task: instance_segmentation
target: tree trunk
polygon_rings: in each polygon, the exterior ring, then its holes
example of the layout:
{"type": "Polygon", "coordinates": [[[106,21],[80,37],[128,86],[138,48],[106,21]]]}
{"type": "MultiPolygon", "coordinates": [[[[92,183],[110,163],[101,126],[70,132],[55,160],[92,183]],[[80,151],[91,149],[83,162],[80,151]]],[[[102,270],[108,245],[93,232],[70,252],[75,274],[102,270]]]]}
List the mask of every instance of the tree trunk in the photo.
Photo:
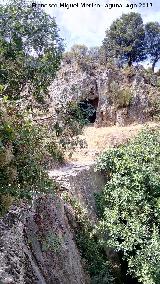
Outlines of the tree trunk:
{"type": "Polygon", "coordinates": [[[132,65],[132,56],[130,54],[128,62],[128,66],[131,67],[132,65]]]}
{"type": "Polygon", "coordinates": [[[155,66],[159,59],[159,57],[157,55],[153,61],[152,66],[152,70],[154,74],[154,72],[155,66]]]}
{"type": "Polygon", "coordinates": [[[154,74],[154,72],[155,66],[157,62],[157,60],[154,60],[153,64],[152,65],[152,70],[154,74]]]}

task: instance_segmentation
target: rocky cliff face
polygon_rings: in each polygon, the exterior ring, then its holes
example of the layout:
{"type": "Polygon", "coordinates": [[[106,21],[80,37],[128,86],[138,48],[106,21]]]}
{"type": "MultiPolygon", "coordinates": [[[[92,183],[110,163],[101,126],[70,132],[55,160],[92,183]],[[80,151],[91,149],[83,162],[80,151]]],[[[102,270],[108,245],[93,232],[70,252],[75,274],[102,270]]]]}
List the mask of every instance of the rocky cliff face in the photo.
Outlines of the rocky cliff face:
{"type": "Polygon", "coordinates": [[[10,212],[0,219],[0,283],[5,284],[31,284],[84,284],[90,283],[90,278],[85,270],[81,256],[76,245],[74,230],[71,223],[75,222],[72,210],[61,198],[61,193],[66,192],[78,200],[82,206],[86,208],[91,219],[95,222],[96,216],[94,197],[94,193],[99,191],[104,184],[104,179],[94,172],[93,164],[81,167],[72,165],[58,170],[49,171],[50,176],[59,183],[60,191],[54,196],[40,196],[35,199],[31,207],[24,205],[18,208],[14,206],[11,208],[10,212]]]}
{"type": "Polygon", "coordinates": [[[76,164],[73,166],[72,164],[68,166],[60,168],[61,169],[54,170],[49,171],[49,176],[55,180],[56,180],[59,185],[60,185],[61,191],[62,192],[68,192],[70,195],[72,197],[79,201],[81,205],[85,208],[87,208],[88,213],[93,220],[97,219],[96,218],[96,210],[94,194],[100,192],[100,191],[103,187],[105,183],[105,178],[101,175],[95,172],[94,171],[94,163],[90,163],[85,165],[80,165],[76,164]]]}
{"type": "Polygon", "coordinates": [[[135,122],[142,123],[152,119],[159,111],[160,101],[160,89],[158,88],[157,77],[156,75],[147,73],[147,71],[141,66],[123,69],[119,69],[114,66],[95,66],[88,68],[80,68],[76,62],[69,64],[64,64],[50,88],[50,93],[53,109],[56,104],[65,104],[69,101],[74,101],[89,100],[94,105],[95,99],[98,99],[96,109],[97,113],[96,120],[96,126],[103,126],[118,125],[123,126],[135,122]]]}

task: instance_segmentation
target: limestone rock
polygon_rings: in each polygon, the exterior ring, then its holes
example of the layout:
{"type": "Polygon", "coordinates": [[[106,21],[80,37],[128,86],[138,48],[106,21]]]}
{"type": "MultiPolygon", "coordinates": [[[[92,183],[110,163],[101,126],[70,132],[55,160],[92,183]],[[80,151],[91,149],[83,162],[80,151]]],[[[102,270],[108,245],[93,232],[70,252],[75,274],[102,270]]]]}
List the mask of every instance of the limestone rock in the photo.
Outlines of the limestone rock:
{"type": "Polygon", "coordinates": [[[75,222],[72,210],[60,197],[62,191],[67,191],[88,210],[88,213],[94,222],[96,218],[96,211],[94,197],[94,193],[99,192],[104,185],[102,177],[95,173],[93,164],[83,165],[85,166],[76,165],[72,165],[56,170],[50,171],[50,176],[55,179],[61,188],[59,194],[54,195],[42,195],[34,198],[32,206],[25,205],[19,207],[13,206],[10,210],[4,217],[0,219],[0,283],[5,284],[83,284],[90,284],[89,274],[85,271],[84,262],[76,245],[73,222],[75,222]]]}
{"type": "Polygon", "coordinates": [[[105,182],[105,178],[101,175],[94,171],[94,163],[90,163],[85,165],[81,165],[75,164],[67,165],[59,169],[51,171],[49,171],[49,176],[55,180],[59,185],[61,187],[61,191],[65,191],[75,198],[80,202],[83,207],[87,208],[89,214],[90,214],[91,218],[96,219],[96,210],[94,194],[100,192],[104,186],[105,182]]]}
{"type": "Polygon", "coordinates": [[[151,119],[157,111],[155,107],[155,102],[154,95],[150,95],[155,93],[160,106],[160,91],[157,86],[157,75],[148,75],[143,66],[137,66],[130,69],[119,69],[115,66],[109,66],[99,65],[93,66],[92,70],[82,69],[75,63],[73,64],[64,64],[58,73],[56,78],[49,89],[52,102],[52,110],[57,105],[65,104],[70,101],[90,100],[91,104],[97,97],[97,104],[96,109],[97,115],[95,124],[98,126],[126,125],[134,122],[143,123],[151,119]],[[124,91],[129,89],[131,98],[128,98],[124,91]],[[123,96],[119,93],[123,90],[123,96]],[[120,104],[117,103],[120,99],[120,104]]]}

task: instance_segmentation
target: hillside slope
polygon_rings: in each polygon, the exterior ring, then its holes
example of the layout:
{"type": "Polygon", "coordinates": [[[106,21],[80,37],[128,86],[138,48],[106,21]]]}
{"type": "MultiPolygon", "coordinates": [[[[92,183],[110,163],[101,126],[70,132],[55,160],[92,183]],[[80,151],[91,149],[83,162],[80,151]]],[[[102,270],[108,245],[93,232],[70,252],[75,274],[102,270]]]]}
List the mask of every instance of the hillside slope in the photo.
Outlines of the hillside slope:
{"type": "Polygon", "coordinates": [[[116,147],[127,142],[138,134],[143,128],[143,127],[148,126],[152,128],[156,127],[160,123],[153,122],[149,122],[145,124],[134,124],[122,127],[117,126],[103,127],[97,128],[91,125],[84,128],[83,131],[82,135],[79,136],[80,139],[82,139],[84,147],[83,148],[78,145],[73,152],[71,157],[69,157],[69,153],[70,152],[66,153],[66,159],[69,163],[72,162],[80,164],[84,164],[89,162],[93,162],[102,152],[108,148],[112,147],[116,147]]]}

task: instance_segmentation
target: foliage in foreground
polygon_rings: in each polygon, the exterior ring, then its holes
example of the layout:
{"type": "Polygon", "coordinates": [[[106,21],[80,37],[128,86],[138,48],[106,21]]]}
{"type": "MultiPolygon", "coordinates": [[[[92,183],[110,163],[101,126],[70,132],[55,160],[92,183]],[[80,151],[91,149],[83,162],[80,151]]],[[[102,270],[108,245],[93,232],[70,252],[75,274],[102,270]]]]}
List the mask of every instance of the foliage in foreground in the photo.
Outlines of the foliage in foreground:
{"type": "Polygon", "coordinates": [[[55,159],[61,159],[62,157],[58,146],[55,140],[55,132],[51,133],[47,128],[34,122],[32,118],[35,110],[36,113],[41,101],[41,109],[46,108],[46,104],[42,104],[45,100],[48,86],[55,76],[56,71],[59,67],[62,50],[62,42],[59,36],[55,19],[49,16],[42,10],[38,8],[32,9],[25,1],[11,0],[0,6],[1,23],[0,46],[1,55],[0,60],[1,69],[0,72],[0,165],[0,213],[4,214],[9,207],[14,201],[31,198],[34,193],[52,191],[55,187],[53,183],[49,180],[44,168],[44,158],[47,154],[55,159]],[[28,89],[26,93],[23,92],[26,87],[28,89]]]}
{"type": "Polygon", "coordinates": [[[108,177],[108,181],[102,193],[97,199],[98,203],[99,212],[101,219],[97,228],[103,244],[112,248],[118,252],[122,253],[123,257],[128,262],[128,271],[132,276],[137,278],[140,283],[147,284],[158,284],[160,277],[160,135],[159,130],[151,130],[147,129],[142,131],[136,139],[127,145],[123,145],[116,149],[111,149],[106,152],[100,157],[97,165],[97,169],[105,172],[108,177]],[[107,240],[102,236],[108,235],[107,240]]]}
{"type": "Polygon", "coordinates": [[[17,98],[23,90],[27,83],[28,91],[37,98],[39,101],[43,101],[47,92],[47,88],[53,80],[56,72],[59,67],[63,49],[62,41],[58,33],[58,29],[54,18],[45,13],[41,8],[37,7],[33,8],[24,0],[11,0],[0,6],[1,29],[0,38],[0,50],[1,54],[0,59],[1,70],[0,75],[0,84],[4,86],[2,96],[8,95],[11,98],[17,99],[17,98]]]}
{"type": "Polygon", "coordinates": [[[104,250],[103,251],[103,246],[99,243],[97,237],[93,234],[94,226],[91,221],[88,215],[88,211],[74,198],[69,195],[69,193],[62,193],[62,197],[68,204],[72,206],[75,216],[75,220],[77,224],[77,228],[74,228],[76,239],[76,243],[83,259],[85,263],[85,269],[89,274],[91,278],[91,284],[114,284],[114,278],[111,270],[111,266],[108,261],[104,250]]]}
{"type": "Polygon", "coordinates": [[[61,150],[58,143],[56,143],[55,132],[51,132],[47,126],[42,126],[35,123],[30,119],[28,113],[24,111],[21,112],[19,108],[12,102],[7,101],[5,102],[1,101],[0,104],[0,177],[0,212],[4,213],[14,200],[18,200],[24,198],[32,198],[33,193],[44,192],[52,192],[55,187],[52,181],[50,181],[45,170],[45,157],[52,158],[55,160],[62,160],[61,150]]]}
{"type": "Polygon", "coordinates": [[[67,148],[71,153],[77,143],[83,142],[74,136],[79,134],[85,122],[79,108],[75,105],[69,105],[64,109],[60,113],[59,121],[51,120],[40,123],[38,119],[34,120],[32,114],[32,112],[23,107],[23,102],[10,100],[7,97],[0,101],[0,184],[0,212],[4,213],[9,207],[15,199],[32,198],[34,193],[43,192],[52,192],[55,187],[52,181],[50,181],[46,172],[47,168],[52,164],[53,168],[55,163],[62,163],[64,160],[64,152],[67,148]]]}
{"type": "Polygon", "coordinates": [[[37,7],[33,8],[28,5],[26,1],[12,0],[0,6],[0,12],[2,20],[1,25],[0,49],[1,53],[0,60],[1,65],[0,76],[0,180],[0,210],[3,214],[9,207],[15,199],[18,200],[22,198],[32,198],[33,193],[44,192],[54,188],[53,183],[49,180],[45,170],[47,161],[51,159],[54,166],[54,161],[63,161],[63,150],[71,146],[77,142],[72,138],[81,130],[80,124],[82,115],[74,111],[75,107],[69,106],[60,113],[61,115],[58,123],[51,118],[50,122],[47,121],[41,122],[39,115],[46,115],[46,110],[48,110],[48,87],[54,79],[56,72],[59,67],[63,49],[61,37],[59,37],[58,30],[55,19],[48,15],[41,9],[37,7]]]}

